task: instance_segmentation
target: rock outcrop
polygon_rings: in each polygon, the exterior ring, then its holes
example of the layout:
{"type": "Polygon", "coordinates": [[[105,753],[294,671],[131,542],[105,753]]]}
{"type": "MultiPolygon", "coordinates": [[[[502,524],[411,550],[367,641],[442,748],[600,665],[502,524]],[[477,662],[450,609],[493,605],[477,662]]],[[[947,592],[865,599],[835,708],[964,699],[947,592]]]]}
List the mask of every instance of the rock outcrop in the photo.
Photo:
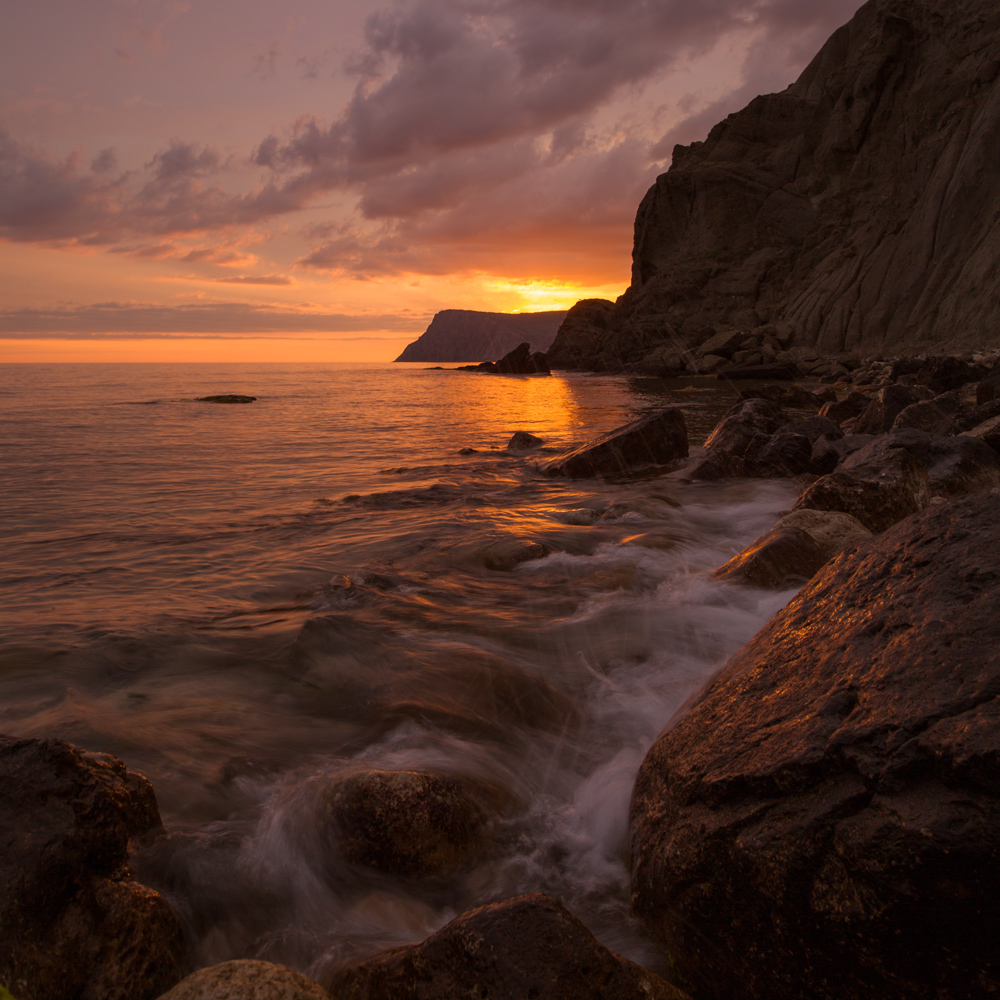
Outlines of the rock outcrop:
{"type": "Polygon", "coordinates": [[[294,970],[267,962],[251,960],[235,960],[200,970],[190,975],[163,996],[160,1000],[329,1000],[330,995],[322,986],[294,970]]]}
{"type": "Polygon", "coordinates": [[[533,352],[546,351],[553,341],[561,323],[567,314],[563,311],[511,314],[481,312],[464,310],[445,310],[436,314],[425,332],[405,349],[395,361],[404,362],[464,362],[500,358],[527,340],[533,352]]]}
{"type": "Polygon", "coordinates": [[[581,923],[553,899],[537,892],[467,911],[419,945],[398,948],[342,968],[329,986],[334,1000],[455,1000],[466,997],[493,1000],[632,1000],[688,1000],[683,993],[666,981],[603,947],[581,923]]]}
{"type": "Polygon", "coordinates": [[[661,939],[692,992],[705,1000],[799,998],[968,1000],[1000,993],[1000,957],[994,931],[1000,923],[1000,662],[995,653],[1000,637],[996,598],[1000,577],[1000,491],[991,491],[934,506],[832,562],[725,667],[679,723],[660,736],[640,769],[631,812],[631,877],[634,908],[661,939]]]}
{"type": "Polygon", "coordinates": [[[120,760],[105,754],[87,753],[58,739],[41,740],[0,737],[0,982],[19,1000],[151,1000],[178,980],[184,937],[177,917],[161,895],[132,880],[128,860],[129,840],[161,827],[153,788],[143,776],[127,770],[120,760]]]}
{"type": "MultiPolygon", "coordinates": [[[[718,332],[735,329],[757,334],[760,342],[869,356],[969,349],[997,343],[1000,326],[1000,291],[993,277],[1000,265],[1000,173],[995,168],[1000,132],[1000,8],[990,0],[871,0],[830,40],[794,84],[781,93],[762,96],[715,127],[705,141],[675,148],[671,170],[659,177],[637,210],[631,286],[616,305],[582,304],[571,311],[549,354],[550,366],[601,369],[633,363],[662,368],[665,356],[692,351],[718,332]]],[[[952,375],[944,370],[928,378],[936,385],[952,375]]]]}

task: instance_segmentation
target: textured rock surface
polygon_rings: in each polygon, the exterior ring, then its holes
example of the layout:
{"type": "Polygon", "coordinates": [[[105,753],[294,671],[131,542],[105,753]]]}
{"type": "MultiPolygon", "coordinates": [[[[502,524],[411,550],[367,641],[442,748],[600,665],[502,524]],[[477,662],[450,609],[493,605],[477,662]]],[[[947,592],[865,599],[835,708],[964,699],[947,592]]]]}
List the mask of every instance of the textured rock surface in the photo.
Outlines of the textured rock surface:
{"type": "Polygon", "coordinates": [[[486,827],[491,814],[487,796],[472,783],[456,777],[419,772],[370,770],[348,775],[336,783],[327,796],[330,833],[338,849],[349,862],[396,876],[413,877],[447,875],[478,859],[488,843],[486,827]]]}
{"type": "Polygon", "coordinates": [[[757,587],[778,589],[795,586],[811,578],[828,560],[826,553],[807,531],[794,525],[784,526],[778,525],[712,573],[716,579],[747,583],[757,587]]]}
{"type": "Polygon", "coordinates": [[[183,943],[179,920],[159,893],[131,881],[127,855],[129,839],[161,826],[156,801],[149,782],[109,755],[87,753],[58,739],[40,740],[0,737],[0,979],[19,1000],[141,1000],[157,996],[177,979],[183,943]]]}
{"type": "Polygon", "coordinates": [[[867,354],[955,350],[996,343],[1000,324],[1000,294],[994,278],[1000,259],[996,219],[1000,204],[1000,174],[994,169],[1000,132],[1000,8],[990,0],[871,0],[831,39],[797,81],[784,92],[763,96],[715,127],[704,142],[675,149],[672,168],[657,179],[636,213],[632,285],[583,345],[568,327],[549,351],[552,366],[589,367],[591,358],[637,364],[666,343],[693,349],[721,329],[753,330],[764,324],[791,328],[795,345],[867,354]]]}
{"type": "Polygon", "coordinates": [[[335,977],[329,989],[335,1000],[455,1000],[462,997],[489,1000],[685,1000],[685,994],[658,977],[601,946],[590,932],[555,900],[541,894],[529,894],[467,911],[421,944],[397,949],[344,967],[335,977]]]}
{"type": "Polygon", "coordinates": [[[695,995],[706,998],[929,998],[953,1000],[995,996],[1000,989],[1000,956],[994,936],[1000,920],[1000,662],[995,653],[1000,637],[997,597],[1000,576],[1000,493],[992,491],[933,507],[830,564],[726,666],[682,720],[659,738],[640,769],[630,818],[633,905],[661,939],[695,995]]]}
{"type": "Polygon", "coordinates": [[[512,314],[491,313],[462,310],[445,310],[436,314],[426,331],[414,342],[410,344],[396,360],[402,362],[466,362],[500,358],[527,339],[533,351],[545,351],[551,344],[566,312],[552,312],[512,314]]]}
{"type": "Polygon", "coordinates": [[[330,1000],[330,994],[316,982],[293,970],[267,962],[248,960],[236,960],[200,970],[186,978],[164,995],[161,1000],[330,1000]]]}
{"type": "Polygon", "coordinates": [[[804,509],[840,512],[854,517],[868,530],[875,533],[881,532],[925,507],[930,498],[925,474],[912,462],[898,477],[890,479],[863,479],[845,472],[837,471],[823,476],[806,489],[795,504],[793,511],[804,509]]]}
{"type": "Polygon", "coordinates": [[[608,433],[562,457],[542,466],[539,470],[549,475],[582,478],[596,476],[628,476],[652,467],[668,465],[688,456],[688,439],[686,426],[682,412],[676,408],[669,408],[639,419],[608,433]]]}

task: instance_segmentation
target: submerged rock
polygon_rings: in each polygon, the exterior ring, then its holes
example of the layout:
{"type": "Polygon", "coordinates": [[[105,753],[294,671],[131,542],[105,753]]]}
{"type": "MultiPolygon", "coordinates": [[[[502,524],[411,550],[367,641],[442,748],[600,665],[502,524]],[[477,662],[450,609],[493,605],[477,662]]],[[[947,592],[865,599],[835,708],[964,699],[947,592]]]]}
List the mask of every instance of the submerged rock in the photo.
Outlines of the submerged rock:
{"type": "Polygon", "coordinates": [[[253,396],[236,394],[224,394],[199,397],[197,401],[201,401],[219,404],[248,404],[256,401],[257,397],[253,396]]]}
{"type": "Polygon", "coordinates": [[[488,845],[487,822],[496,814],[486,792],[467,779],[412,771],[367,770],[350,774],[336,782],[326,797],[329,833],[343,857],[351,863],[402,878],[447,876],[479,859],[488,845]]]}
{"type": "Polygon", "coordinates": [[[161,1000],[330,1000],[330,994],[320,984],[289,968],[262,961],[248,960],[235,960],[199,970],[186,978],[162,996],[161,1000]]]}
{"type": "Polygon", "coordinates": [[[628,476],[652,467],[669,465],[688,456],[688,439],[686,426],[682,412],[676,408],[669,408],[639,419],[608,433],[564,456],[540,467],[540,471],[548,475],[575,478],[606,476],[628,476]]]}
{"type": "Polygon", "coordinates": [[[517,431],[512,436],[506,447],[507,451],[522,451],[536,449],[545,444],[544,440],[526,431],[517,431]]]}
{"type": "Polygon", "coordinates": [[[128,866],[128,840],[160,828],[160,818],[150,782],[110,755],[87,753],[58,739],[36,740],[0,736],[0,979],[19,1000],[150,1000],[178,980],[184,940],[177,916],[160,894],[133,881],[128,866]]]}
{"type": "Polygon", "coordinates": [[[528,539],[508,538],[493,542],[479,553],[479,561],[488,569],[497,571],[508,572],[523,563],[544,558],[551,551],[548,547],[539,542],[528,539]]]}
{"type": "Polygon", "coordinates": [[[1000,993],[1000,956],[994,935],[1000,920],[1000,688],[998,589],[1000,582],[1000,493],[992,491],[935,506],[831,564],[731,660],[680,722],[660,736],[640,769],[631,810],[631,881],[634,909],[661,940],[696,996],[772,1000],[776,997],[815,997],[824,1000],[966,1000],[1000,993]]]}
{"type": "Polygon", "coordinates": [[[537,893],[485,905],[464,913],[419,945],[398,948],[346,966],[336,973],[329,987],[334,1000],[457,1000],[461,998],[497,1000],[686,1000],[685,994],[656,975],[604,948],[582,924],[553,898],[537,893]]]}

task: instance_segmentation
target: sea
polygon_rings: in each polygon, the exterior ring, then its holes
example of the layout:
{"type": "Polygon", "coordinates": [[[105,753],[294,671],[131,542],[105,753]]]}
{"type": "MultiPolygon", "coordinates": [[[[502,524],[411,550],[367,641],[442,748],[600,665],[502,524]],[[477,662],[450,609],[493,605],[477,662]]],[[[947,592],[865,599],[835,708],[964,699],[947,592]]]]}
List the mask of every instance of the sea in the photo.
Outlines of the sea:
{"type": "Polygon", "coordinates": [[[266,958],[323,979],[345,961],[423,939],[469,907],[533,890],[555,895],[609,947],[655,970],[658,952],[628,914],[628,803],[636,773],[649,746],[733,653],[794,595],[715,582],[709,573],[762,533],[795,501],[795,485],[785,480],[692,484],[666,474],[621,481],[550,479],[538,465],[571,447],[667,404],[683,408],[693,445],[699,445],[736,395],[712,379],[676,382],[608,375],[500,376],[404,364],[10,364],[0,368],[0,730],[19,737],[55,737],[120,758],[154,785],[167,834],[136,854],[135,875],[167,896],[185,924],[194,968],[236,958],[266,958]],[[498,790],[488,849],[464,867],[427,883],[344,862],[330,828],[329,791],[345,776],[367,769],[428,772],[498,790]],[[528,431],[546,442],[538,452],[511,453],[505,447],[515,431],[528,431]],[[257,396],[252,404],[223,405],[199,400],[223,392],[257,396]]]}

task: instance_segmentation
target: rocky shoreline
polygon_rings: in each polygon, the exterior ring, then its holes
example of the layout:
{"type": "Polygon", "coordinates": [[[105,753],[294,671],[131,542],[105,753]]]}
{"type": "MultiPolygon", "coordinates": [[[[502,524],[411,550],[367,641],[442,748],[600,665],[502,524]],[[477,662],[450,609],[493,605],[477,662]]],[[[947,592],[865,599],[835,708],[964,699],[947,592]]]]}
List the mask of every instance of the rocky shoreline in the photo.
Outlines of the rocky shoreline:
{"type": "MultiPolygon", "coordinates": [[[[134,881],[130,858],[163,835],[153,789],[120,761],[55,740],[0,738],[0,938],[0,981],[17,1000],[367,997],[697,998],[989,997],[1000,991],[992,929],[1000,919],[1000,673],[995,654],[1000,553],[999,365],[986,359],[925,358],[863,364],[836,384],[754,383],[699,449],[689,449],[682,414],[675,408],[648,416],[540,468],[545,475],[629,477],[651,473],[682,479],[798,477],[804,489],[792,512],[713,575],[738,585],[771,588],[807,585],[721,672],[653,746],[641,768],[631,805],[630,842],[632,908],[662,945],[671,983],[606,950],[557,901],[536,893],[469,910],[423,943],[352,963],[322,985],[268,962],[229,962],[182,978],[186,949],[180,921],[162,895],[134,881]]],[[[359,861],[419,882],[463,862],[492,811],[507,808],[490,789],[443,783],[431,775],[363,771],[330,793],[331,824],[359,861]]]]}

